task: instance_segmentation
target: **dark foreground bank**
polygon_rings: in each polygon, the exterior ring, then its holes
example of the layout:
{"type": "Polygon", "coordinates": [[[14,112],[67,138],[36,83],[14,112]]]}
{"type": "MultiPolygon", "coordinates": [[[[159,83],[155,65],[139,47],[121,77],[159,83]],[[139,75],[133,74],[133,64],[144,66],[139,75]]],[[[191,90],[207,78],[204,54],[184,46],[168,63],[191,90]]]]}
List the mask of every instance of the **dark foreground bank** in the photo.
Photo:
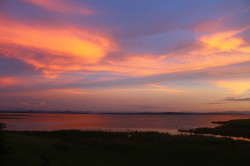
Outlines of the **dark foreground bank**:
{"type": "Polygon", "coordinates": [[[162,133],[152,132],[112,132],[90,131],[81,131],[69,130],[67,131],[39,132],[24,132],[4,131],[0,132],[1,138],[0,154],[1,153],[0,165],[7,166],[73,166],[120,166],[157,165],[181,166],[188,165],[217,166],[246,165],[249,159],[250,153],[250,142],[236,141],[225,138],[218,138],[199,136],[170,135],[162,133]]]}
{"type": "Polygon", "coordinates": [[[210,134],[227,136],[242,137],[246,138],[250,138],[250,119],[238,119],[234,120],[224,121],[212,122],[218,124],[219,124],[219,126],[212,128],[201,128],[186,130],[181,130],[179,131],[192,133],[199,134],[210,134]]]}

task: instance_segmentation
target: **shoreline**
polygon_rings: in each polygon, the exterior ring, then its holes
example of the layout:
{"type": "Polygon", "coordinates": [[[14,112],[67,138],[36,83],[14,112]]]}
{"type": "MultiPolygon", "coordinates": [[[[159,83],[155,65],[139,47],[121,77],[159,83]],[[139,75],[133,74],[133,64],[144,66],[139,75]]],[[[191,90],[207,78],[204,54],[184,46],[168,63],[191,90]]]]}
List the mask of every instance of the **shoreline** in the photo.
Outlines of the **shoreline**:
{"type": "MultiPolygon", "coordinates": [[[[189,134],[191,135],[172,135],[164,133],[154,132],[148,132],[134,131],[126,132],[118,131],[114,132],[69,130],[60,130],[56,131],[0,131],[0,151],[1,155],[0,164],[6,166],[19,165],[32,166],[36,165],[67,166],[89,165],[96,166],[115,166],[142,165],[146,166],[157,165],[166,165],[177,166],[181,165],[206,166],[218,165],[225,166],[244,165],[249,158],[250,152],[250,143],[242,140],[234,140],[225,137],[221,138],[217,138],[209,136],[189,134]]],[[[250,119],[248,119],[246,124],[250,123],[250,119]]],[[[237,125],[241,122],[237,120],[237,125]]]]}

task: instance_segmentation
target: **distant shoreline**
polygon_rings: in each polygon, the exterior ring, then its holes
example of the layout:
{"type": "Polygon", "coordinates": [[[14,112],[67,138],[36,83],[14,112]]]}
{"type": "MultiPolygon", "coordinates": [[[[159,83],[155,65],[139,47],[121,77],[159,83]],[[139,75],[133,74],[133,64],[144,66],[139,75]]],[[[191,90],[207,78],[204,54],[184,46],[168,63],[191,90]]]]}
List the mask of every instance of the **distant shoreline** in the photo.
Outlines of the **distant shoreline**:
{"type": "Polygon", "coordinates": [[[249,111],[243,112],[232,111],[226,112],[188,112],[93,112],[75,111],[50,111],[32,110],[20,110],[22,111],[14,110],[16,111],[8,110],[1,110],[0,113],[36,113],[61,114],[95,114],[120,115],[235,115],[250,114],[250,112],[249,111]]]}

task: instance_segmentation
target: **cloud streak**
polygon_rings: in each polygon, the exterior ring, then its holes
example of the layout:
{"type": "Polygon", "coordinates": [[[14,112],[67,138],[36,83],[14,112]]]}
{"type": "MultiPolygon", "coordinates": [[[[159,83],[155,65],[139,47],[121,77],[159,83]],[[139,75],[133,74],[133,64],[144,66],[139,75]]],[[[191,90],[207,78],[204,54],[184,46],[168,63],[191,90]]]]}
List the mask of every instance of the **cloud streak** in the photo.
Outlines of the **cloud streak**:
{"type": "Polygon", "coordinates": [[[161,106],[149,105],[139,105],[133,104],[135,105],[125,105],[123,106],[133,108],[140,109],[156,109],[161,108],[161,106]]]}
{"type": "Polygon", "coordinates": [[[229,102],[234,101],[236,102],[241,101],[250,101],[250,98],[237,98],[229,97],[223,100],[227,101],[231,101],[229,102]]]}
{"type": "Polygon", "coordinates": [[[70,3],[69,1],[59,0],[48,1],[40,0],[25,0],[25,1],[39,6],[47,10],[49,10],[57,12],[69,14],[73,13],[86,15],[90,15],[94,13],[92,10],[81,7],[79,7],[70,3]]]}
{"type": "MultiPolygon", "coordinates": [[[[134,87],[139,86],[143,86],[146,91],[145,86],[152,84],[164,83],[169,82],[189,80],[204,80],[204,82],[213,79],[220,79],[231,78],[229,79],[241,78],[243,74],[245,76],[250,74],[250,62],[242,63],[220,67],[215,67],[206,69],[178,72],[155,75],[140,77],[132,77],[120,78],[108,80],[96,80],[88,81],[84,79],[79,78],[74,80],[70,79],[71,80],[60,82],[68,78],[63,78],[44,80],[41,78],[37,79],[33,79],[32,83],[30,85],[24,84],[19,84],[19,86],[14,86],[14,87],[10,85],[9,88],[2,88],[1,90],[2,92],[15,91],[27,91],[42,90],[65,89],[77,89],[81,88],[86,89],[114,89],[134,87]]],[[[165,90],[170,92],[175,90],[167,89],[165,90]]],[[[22,78],[19,79],[22,80],[22,78]]]]}

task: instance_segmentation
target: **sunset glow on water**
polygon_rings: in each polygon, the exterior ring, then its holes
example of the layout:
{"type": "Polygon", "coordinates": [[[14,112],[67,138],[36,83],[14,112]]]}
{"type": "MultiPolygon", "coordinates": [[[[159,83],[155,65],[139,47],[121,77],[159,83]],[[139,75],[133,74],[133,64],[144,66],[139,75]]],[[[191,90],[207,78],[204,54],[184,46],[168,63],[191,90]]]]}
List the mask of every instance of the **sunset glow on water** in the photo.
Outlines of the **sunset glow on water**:
{"type": "MultiPolygon", "coordinates": [[[[214,127],[219,125],[211,123],[213,121],[225,121],[235,119],[246,119],[250,118],[250,115],[133,115],[129,114],[125,115],[109,114],[108,115],[102,114],[55,114],[31,113],[29,114],[17,114],[20,115],[26,115],[24,116],[12,116],[8,119],[1,119],[1,121],[7,124],[7,130],[15,130],[22,131],[26,130],[31,131],[43,131],[64,130],[68,130],[72,129],[79,130],[96,130],[119,131],[137,130],[140,131],[149,131],[168,132],[173,134],[177,134],[179,129],[188,129],[202,127],[214,127]]],[[[14,113],[12,114],[5,114],[8,115],[15,115],[14,113]]]]}

